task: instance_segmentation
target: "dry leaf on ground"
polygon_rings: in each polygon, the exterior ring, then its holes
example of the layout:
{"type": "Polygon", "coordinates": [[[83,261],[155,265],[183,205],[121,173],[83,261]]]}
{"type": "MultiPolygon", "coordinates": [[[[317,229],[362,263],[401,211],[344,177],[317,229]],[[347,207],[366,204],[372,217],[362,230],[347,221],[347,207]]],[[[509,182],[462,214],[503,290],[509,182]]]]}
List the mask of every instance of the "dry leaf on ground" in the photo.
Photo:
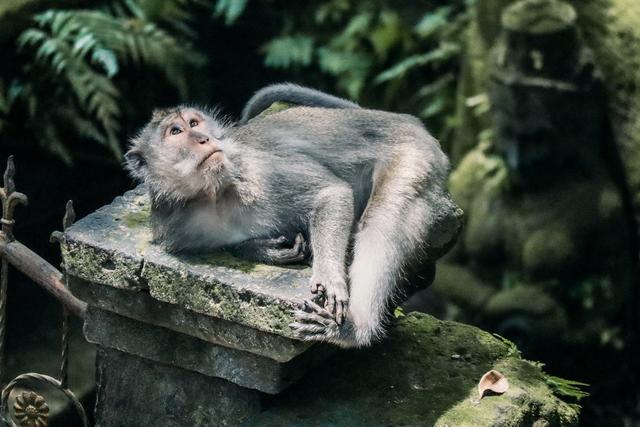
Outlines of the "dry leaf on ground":
{"type": "Polygon", "coordinates": [[[503,394],[509,388],[509,384],[507,378],[499,372],[494,370],[491,370],[484,374],[480,380],[478,384],[478,388],[479,400],[483,398],[486,392],[489,391],[493,392],[497,394],[503,394]]]}

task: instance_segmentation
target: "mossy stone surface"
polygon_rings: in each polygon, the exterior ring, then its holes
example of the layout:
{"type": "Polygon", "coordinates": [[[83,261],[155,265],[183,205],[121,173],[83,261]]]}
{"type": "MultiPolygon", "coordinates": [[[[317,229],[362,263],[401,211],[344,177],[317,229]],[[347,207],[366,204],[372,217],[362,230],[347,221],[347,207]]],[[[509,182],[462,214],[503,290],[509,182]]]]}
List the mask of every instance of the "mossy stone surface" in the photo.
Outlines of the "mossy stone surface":
{"type": "Polygon", "coordinates": [[[558,176],[557,181],[542,189],[526,192],[512,190],[507,170],[502,160],[480,144],[468,153],[450,177],[450,189],[453,199],[465,212],[467,221],[456,250],[486,268],[503,268],[520,273],[524,278],[538,280],[581,277],[593,273],[611,273],[629,267],[624,247],[616,244],[625,241],[628,234],[620,193],[602,168],[593,168],[591,177],[558,176]]]}
{"type": "Polygon", "coordinates": [[[292,309],[311,296],[307,282],[312,272],[307,266],[297,265],[284,267],[272,266],[242,260],[223,252],[192,254],[171,254],[166,252],[163,247],[153,242],[151,237],[149,199],[144,188],[139,187],[115,199],[113,203],[80,220],[67,229],[62,253],[69,274],[85,281],[127,290],[147,290],[153,298],[203,314],[234,322],[262,331],[293,338],[294,334],[288,325],[293,321],[292,309]]]}
{"type": "Polygon", "coordinates": [[[575,409],[557,398],[546,384],[544,375],[539,368],[519,358],[511,347],[492,335],[477,328],[453,322],[441,321],[423,313],[412,313],[396,321],[385,341],[366,350],[343,352],[327,361],[323,369],[308,375],[304,381],[275,398],[272,407],[243,426],[277,427],[282,426],[316,427],[351,426],[475,426],[530,426],[539,419],[555,426],[576,425],[579,416],[575,409]],[[486,397],[477,403],[477,384],[482,375],[490,369],[496,369],[508,378],[510,387],[504,395],[486,397]]]}
{"type": "MultiPolygon", "coordinates": [[[[637,0],[571,0],[577,14],[577,24],[582,38],[593,52],[596,66],[601,71],[609,102],[609,111],[616,142],[630,186],[635,208],[640,208],[640,72],[640,11],[637,0]]],[[[457,114],[460,122],[451,151],[454,164],[458,164],[466,153],[478,144],[478,132],[488,128],[490,122],[486,113],[480,117],[475,115],[468,100],[487,91],[487,74],[486,59],[501,30],[501,13],[516,0],[477,0],[474,7],[474,17],[465,36],[465,53],[458,102],[457,114]]]]}
{"type": "Polygon", "coordinates": [[[502,26],[512,31],[527,32],[537,34],[543,34],[555,32],[563,30],[574,25],[576,20],[576,11],[567,3],[556,0],[525,0],[507,8],[502,15],[501,20],[502,26]]]}
{"type": "Polygon", "coordinates": [[[578,14],[578,22],[585,40],[594,53],[595,61],[603,76],[603,80],[608,93],[610,112],[615,136],[632,194],[635,210],[640,209],[640,72],[640,9],[637,0],[573,0],[578,14]]]}

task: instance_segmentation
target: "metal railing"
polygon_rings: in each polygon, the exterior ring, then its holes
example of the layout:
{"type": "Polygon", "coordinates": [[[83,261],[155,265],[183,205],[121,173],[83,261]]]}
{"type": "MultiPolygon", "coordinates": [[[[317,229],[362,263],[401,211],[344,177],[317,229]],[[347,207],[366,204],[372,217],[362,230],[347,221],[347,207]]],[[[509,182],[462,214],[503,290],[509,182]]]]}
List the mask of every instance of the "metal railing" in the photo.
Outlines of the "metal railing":
{"type": "MultiPolygon", "coordinates": [[[[16,191],[14,179],[15,171],[13,156],[7,159],[7,166],[3,176],[3,186],[0,190],[0,197],[2,204],[2,212],[0,238],[0,257],[1,261],[0,280],[0,378],[5,378],[5,345],[7,292],[9,265],[13,266],[49,292],[61,303],[63,308],[62,323],[62,345],[58,378],[43,374],[31,372],[18,375],[4,387],[0,396],[0,418],[8,425],[15,427],[47,427],[49,419],[49,408],[45,398],[24,386],[34,381],[59,390],[69,399],[85,427],[90,425],[84,409],[76,396],[68,387],[69,313],[84,318],[86,310],[86,304],[72,295],[68,290],[65,276],[48,262],[15,239],[13,233],[15,208],[20,204],[28,205],[27,195],[16,191]],[[12,396],[12,391],[19,385],[26,390],[12,396]],[[13,399],[13,414],[9,408],[9,399],[13,399]]],[[[63,230],[73,223],[75,215],[72,202],[68,200],[63,221],[63,230]]],[[[54,231],[49,241],[62,243],[64,236],[62,232],[54,231]]]]}

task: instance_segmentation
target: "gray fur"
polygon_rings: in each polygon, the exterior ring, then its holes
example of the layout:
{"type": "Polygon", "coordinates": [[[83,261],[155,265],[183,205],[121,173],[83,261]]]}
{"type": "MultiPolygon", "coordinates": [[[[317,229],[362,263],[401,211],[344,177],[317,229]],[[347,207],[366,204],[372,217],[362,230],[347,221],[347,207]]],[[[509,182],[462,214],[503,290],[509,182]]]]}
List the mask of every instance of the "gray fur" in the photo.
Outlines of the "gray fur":
{"type": "Polygon", "coordinates": [[[261,89],[253,95],[244,107],[239,124],[245,124],[266,109],[275,102],[283,102],[290,103],[302,106],[332,108],[360,108],[356,103],[313,89],[301,86],[291,83],[280,83],[271,85],[261,89]]]}
{"type": "Polygon", "coordinates": [[[449,164],[438,143],[415,117],[406,115],[356,108],[342,110],[321,108],[294,107],[283,111],[256,118],[241,126],[220,126],[214,117],[207,117],[207,129],[222,131],[219,142],[225,156],[223,168],[202,172],[215,175],[214,179],[202,176],[202,191],[194,196],[192,186],[182,195],[171,182],[166,184],[170,191],[161,189],[165,165],[157,162],[165,154],[162,142],[153,139],[153,122],[133,143],[132,152],[141,152],[147,163],[144,170],[132,170],[132,175],[150,184],[154,232],[157,238],[174,250],[214,249],[238,245],[258,239],[277,239],[281,236],[294,236],[300,231],[308,239],[313,257],[312,291],[325,297],[324,308],[310,302],[295,313],[296,321],[292,326],[304,340],[328,341],[345,347],[367,345],[382,335],[385,312],[407,267],[452,240],[457,230],[458,210],[446,193],[445,185],[449,164]]]}

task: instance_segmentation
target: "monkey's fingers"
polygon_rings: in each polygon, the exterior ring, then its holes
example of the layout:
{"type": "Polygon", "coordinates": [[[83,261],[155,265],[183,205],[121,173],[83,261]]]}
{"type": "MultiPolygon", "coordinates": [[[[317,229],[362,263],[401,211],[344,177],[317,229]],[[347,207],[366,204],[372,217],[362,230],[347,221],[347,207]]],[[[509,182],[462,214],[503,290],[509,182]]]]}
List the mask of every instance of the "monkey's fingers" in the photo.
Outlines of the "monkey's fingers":
{"type": "Polygon", "coordinates": [[[299,233],[296,237],[293,248],[294,252],[300,255],[301,259],[302,260],[306,259],[310,257],[310,252],[309,247],[307,243],[302,234],[299,233]]]}
{"type": "Polygon", "coordinates": [[[304,309],[303,307],[304,312],[317,314],[327,319],[329,319],[333,320],[333,316],[325,309],[314,302],[309,300],[304,300],[304,309]]]}
{"type": "Polygon", "coordinates": [[[335,316],[336,314],[336,310],[337,302],[336,295],[331,293],[328,293],[325,302],[325,309],[330,313],[335,316]]]}
{"type": "Polygon", "coordinates": [[[325,292],[325,287],[320,283],[313,283],[312,281],[311,288],[311,293],[316,294],[325,292]]]}
{"type": "Polygon", "coordinates": [[[336,306],[336,321],[339,325],[343,324],[346,319],[347,314],[348,310],[348,301],[339,301],[336,306]]]}
{"type": "Polygon", "coordinates": [[[300,311],[296,312],[295,317],[298,322],[303,322],[301,321],[307,322],[314,323],[312,322],[318,323],[327,327],[333,326],[335,320],[331,318],[325,318],[318,314],[305,312],[300,310],[300,311]]]}
{"type": "Polygon", "coordinates": [[[324,326],[313,324],[309,324],[295,322],[289,325],[289,326],[296,331],[296,333],[300,335],[307,334],[318,334],[326,332],[326,327],[324,326]]]}
{"type": "Polygon", "coordinates": [[[288,239],[284,236],[280,236],[280,237],[272,239],[272,243],[274,246],[275,247],[281,247],[284,245],[288,242],[288,239]]]}
{"type": "Polygon", "coordinates": [[[339,336],[339,327],[331,315],[322,308],[309,301],[305,301],[304,309],[295,310],[294,313],[295,322],[288,325],[294,330],[297,337],[305,341],[325,341],[339,336]]]}

